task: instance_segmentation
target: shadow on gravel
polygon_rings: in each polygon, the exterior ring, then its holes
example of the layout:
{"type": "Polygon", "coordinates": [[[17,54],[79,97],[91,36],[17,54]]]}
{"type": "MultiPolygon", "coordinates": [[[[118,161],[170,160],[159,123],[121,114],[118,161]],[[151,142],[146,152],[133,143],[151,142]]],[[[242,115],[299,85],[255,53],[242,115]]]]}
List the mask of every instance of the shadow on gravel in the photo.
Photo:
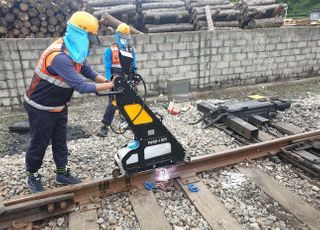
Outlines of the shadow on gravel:
{"type": "MultiPolygon", "coordinates": [[[[5,132],[5,138],[1,141],[0,148],[0,157],[2,157],[7,154],[11,155],[16,154],[20,154],[23,152],[25,152],[29,144],[30,139],[29,136],[29,126],[28,121],[22,121],[11,124],[5,132]]],[[[82,126],[78,125],[74,125],[76,126],[68,126],[67,140],[69,141],[78,139],[87,138],[91,137],[92,136],[85,131],[84,131],[82,126]]]]}

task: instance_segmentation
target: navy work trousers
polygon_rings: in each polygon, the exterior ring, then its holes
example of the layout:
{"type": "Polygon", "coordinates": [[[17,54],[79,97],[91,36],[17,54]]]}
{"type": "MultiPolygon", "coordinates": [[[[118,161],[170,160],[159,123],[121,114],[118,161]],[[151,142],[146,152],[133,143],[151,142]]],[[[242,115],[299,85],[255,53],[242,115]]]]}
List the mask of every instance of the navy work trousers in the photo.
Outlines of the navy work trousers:
{"type": "Polygon", "coordinates": [[[52,144],[53,158],[57,167],[65,167],[68,163],[67,135],[67,129],[68,111],[66,107],[63,112],[50,112],[39,110],[33,107],[26,103],[23,104],[27,112],[29,120],[30,128],[30,135],[31,141],[26,153],[26,168],[28,172],[34,173],[38,171],[41,167],[46,150],[51,140],[52,144]]]}
{"type": "Polygon", "coordinates": [[[105,112],[103,116],[102,123],[107,124],[111,124],[115,113],[115,106],[113,106],[112,101],[114,98],[114,96],[109,96],[109,98],[107,106],[105,112]]]}

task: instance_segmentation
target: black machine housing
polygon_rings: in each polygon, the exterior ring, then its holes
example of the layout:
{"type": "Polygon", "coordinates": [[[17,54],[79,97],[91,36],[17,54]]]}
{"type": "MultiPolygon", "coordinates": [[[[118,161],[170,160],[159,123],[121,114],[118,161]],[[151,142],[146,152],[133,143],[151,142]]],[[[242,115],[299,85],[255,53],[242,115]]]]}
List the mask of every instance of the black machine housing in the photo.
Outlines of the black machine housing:
{"type": "MultiPolygon", "coordinates": [[[[256,100],[249,100],[221,103],[212,103],[209,101],[204,101],[197,104],[197,109],[204,113],[203,118],[202,118],[205,124],[204,128],[213,126],[222,130],[242,142],[247,143],[247,140],[257,141],[259,133],[259,128],[265,129],[270,132],[269,126],[273,127],[270,119],[276,117],[278,110],[282,111],[291,107],[291,102],[282,100],[274,99],[266,100],[266,98],[262,97],[264,99],[256,100]],[[238,135],[245,138],[245,139],[239,137],[238,135]],[[233,133],[237,133],[237,136],[233,133]]],[[[256,96],[255,98],[258,98],[262,96],[256,96]]]]}
{"type": "Polygon", "coordinates": [[[185,150],[182,146],[164,125],[161,121],[150,109],[145,102],[135,91],[135,85],[143,80],[140,75],[136,74],[128,80],[123,77],[117,77],[115,80],[115,85],[113,93],[115,94],[117,108],[128,124],[134,134],[134,138],[138,145],[133,148],[127,146],[124,148],[119,150],[117,154],[115,154],[115,159],[121,171],[121,174],[130,174],[158,167],[179,163],[184,161],[185,154],[185,150]]]}
{"type": "Polygon", "coordinates": [[[226,122],[227,116],[221,116],[222,115],[232,115],[240,118],[244,120],[248,120],[252,115],[259,115],[266,118],[272,118],[276,116],[278,110],[283,111],[291,107],[291,102],[283,100],[275,99],[269,100],[249,100],[234,102],[228,102],[221,104],[214,104],[207,101],[204,101],[197,104],[197,110],[205,114],[212,119],[218,118],[219,116],[222,118],[217,122],[226,122]]]}

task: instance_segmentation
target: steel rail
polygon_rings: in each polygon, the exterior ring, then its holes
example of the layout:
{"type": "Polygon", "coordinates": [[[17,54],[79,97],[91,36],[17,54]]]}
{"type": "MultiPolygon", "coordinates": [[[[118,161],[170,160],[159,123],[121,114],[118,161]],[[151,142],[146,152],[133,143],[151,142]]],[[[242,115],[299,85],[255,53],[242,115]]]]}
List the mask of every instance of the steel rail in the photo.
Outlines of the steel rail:
{"type": "MultiPolygon", "coordinates": [[[[166,171],[169,172],[169,178],[173,179],[174,178],[183,177],[229,165],[235,164],[245,160],[254,159],[265,156],[279,153],[282,148],[294,142],[314,138],[320,138],[320,129],[303,133],[292,135],[254,144],[210,154],[194,158],[189,162],[171,166],[166,168],[166,171]]],[[[156,181],[158,169],[141,172],[130,176],[125,176],[118,178],[104,178],[69,186],[53,189],[53,190],[29,195],[24,197],[8,200],[3,203],[5,207],[11,210],[16,206],[21,207],[21,205],[28,202],[28,206],[32,201],[36,202],[41,199],[52,198],[63,195],[69,194],[73,194],[74,200],[72,202],[82,204],[91,203],[98,200],[96,198],[130,190],[131,189],[137,187],[142,187],[145,180],[152,182],[156,181]]],[[[10,213],[5,212],[0,215],[0,227],[2,218],[5,217],[8,221],[10,213]]],[[[51,215],[54,216],[54,211],[51,215]]],[[[36,221],[33,219],[29,221],[36,221]]]]}
{"type": "Polygon", "coordinates": [[[74,197],[73,193],[69,193],[69,194],[57,196],[48,197],[48,198],[34,200],[13,205],[5,207],[5,212],[0,215],[0,229],[4,229],[12,227],[15,229],[23,229],[24,224],[58,215],[70,212],[75,210],[74,197]]]}

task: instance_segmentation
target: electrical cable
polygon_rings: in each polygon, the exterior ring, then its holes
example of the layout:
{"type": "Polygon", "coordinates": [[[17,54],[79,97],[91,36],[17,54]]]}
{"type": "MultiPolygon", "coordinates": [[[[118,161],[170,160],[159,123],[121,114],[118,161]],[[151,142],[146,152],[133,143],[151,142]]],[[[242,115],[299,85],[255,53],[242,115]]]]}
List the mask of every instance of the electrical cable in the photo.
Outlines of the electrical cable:
{"type": "MultiPolygon", "coordinates": [[[[132,123],[139,117],[143,110],[145,106],[146,102],[147,89],[146,84],[144,80],[141,75],[137,74],[134,75],[137,76],[138,76],[142,83],[144,88],[144,91],[143,102],[139,112],[137,114],[132,120],[132,123]]],[[[125,136],[126,131],[129,130],[129,126],[122,131],[117,131],[121,129],[120,128],[122,121],[121,123],[120,121],[118,130],[117,130],[112,126],[112,122],[110,125],[110,129],[115,133],[119,135],[123,135],[125,138],[130,139],[132,138],[130,138],[125,136]]],[[[131,88],[133,85],[132,85],[129,84],[131,88]]]]}
{"type": "Polygon", "coordinates": [[[139,117],[143,110],[146,103],[145,104],[146,100],[147,90],[145,81],[144,80],[141,76],[142,75],[136,74],[134,75],[137,76],[138,76],[142,82],[144,89],[144,93],[143,102],[140,110],[136,116],[132,119],[132,123],[139,117]]]}
{"type": "Polygon", "coordinates": [[[205,124],[207,125],[202,128],[205,129],[211,126],[215,123],[219,121],[221,119],[230,114],[228,113],[223,113],[221,114],[214,119],[209,121],[211,122],[207,123],[209,124],[205,124]]]}
{"type": "Polygon", "coordinates": [[[267,132],[275,136],[276,137],[280,137],[280,135],[275,132],[271,130],[268,124],[264,124],[264,126],[263,126],[266,130],[267,132]]]}
{"type": "Polygon", "coordinates": [[[113,121],[110,125],[110,129],[116,134],[121,135],[122,134],[123,135],[129,128],[128,127],[123,130],[125,131],[121,131],[121,129],[120,127],[122,122],[121,120],[118,126],[118,130],[120,130],[120,131],[118,131],[114,128],[112,124],[113,124],[113,121]]]}
{"type": "Polygon", "coordinates": [[[195,125],[199,123],[204,120],[205,116],[202,116],[202,117],[194,122],[189,122],[186,124],[191,125],[195,125]]]}

